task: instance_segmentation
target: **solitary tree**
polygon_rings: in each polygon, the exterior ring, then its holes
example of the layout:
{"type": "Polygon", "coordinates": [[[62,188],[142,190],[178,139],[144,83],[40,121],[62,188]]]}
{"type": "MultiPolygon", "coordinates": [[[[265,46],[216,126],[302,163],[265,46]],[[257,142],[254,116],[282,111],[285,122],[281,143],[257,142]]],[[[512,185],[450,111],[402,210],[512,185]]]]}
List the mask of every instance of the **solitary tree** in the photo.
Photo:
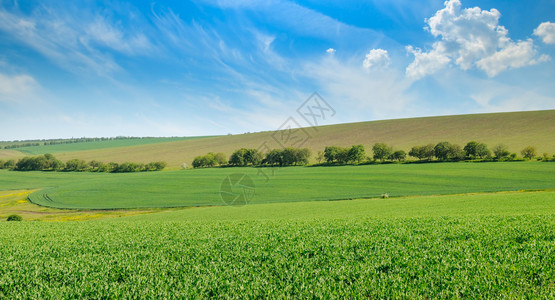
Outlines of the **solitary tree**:
{"type": "Polygon", "coordinates": [[[531,146],[526,146],[521,152],[522,156],[527,159],[531,159],[536,156],[536,151],[535,147],[531,146]]]}

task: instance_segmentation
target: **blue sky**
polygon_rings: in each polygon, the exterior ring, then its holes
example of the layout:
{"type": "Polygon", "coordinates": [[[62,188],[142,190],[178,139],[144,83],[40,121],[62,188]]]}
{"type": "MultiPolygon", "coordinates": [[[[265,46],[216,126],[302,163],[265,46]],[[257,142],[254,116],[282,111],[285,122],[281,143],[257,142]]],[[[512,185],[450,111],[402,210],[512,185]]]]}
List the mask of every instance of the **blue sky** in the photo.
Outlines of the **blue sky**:
{"type": "Polygon", "coordinates": [[[407,1],[328,1],[324,0],[282,1],[233,1],[199,0],[184,1],[0,1],[0,140],[70,137],[125,136],[184,136],[238,133],[277,129],[292,115],[301,126],[307,126],[295,111],[314,91],[318,92],[337,113],[325,120],[325,124],[423,116],[546,109],[555,109],[555,1],[407,1]]]}

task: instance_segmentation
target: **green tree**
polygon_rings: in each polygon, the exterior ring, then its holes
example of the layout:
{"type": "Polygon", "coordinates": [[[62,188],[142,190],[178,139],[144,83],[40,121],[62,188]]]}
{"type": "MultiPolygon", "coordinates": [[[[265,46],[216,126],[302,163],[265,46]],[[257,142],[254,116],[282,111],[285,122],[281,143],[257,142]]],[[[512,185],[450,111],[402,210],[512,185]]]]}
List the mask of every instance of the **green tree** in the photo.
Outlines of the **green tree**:
{"type": "Polygon", "coordinates": [[[298,165],[305,165],[309,163],[309,158],[310,160],[311,153],[310,149],[306,148],[297,148],[295,152],[295,164],[298,165]]]}
{"type": "Polygon", "coordinates": [[[536,148],[532,146],[526,146],[521,152],[522,156],[527,159],[531,159],[535,157],[536,155],[536,148]]]}
{"type": "Polygon", "coordinates": [[[464,149],[463,149],[468,157],[472,159],[476,157],[477,155],[477,148],[479,144],[478,142],[474,141],[470,141],[465,145],[464,149]]]}
{"type": "Polygon", "coordinates": [[[440,160],[447,160],[449,157],[450,152],[451,148],[451,144],[449,142],[443,141],[445,142],[439,142],[434,148],[434,155],[440,160]]]}
{"type": "Polygon", "coordinates": [[[12,159],[11,160],[7,160],[4,164],[4,168],[6,169],[10,169],[15,167],[16,163],[16,161],[12,159]]]}
{"type": "Polygon", "coordinates": [[[450,144],[448,151],[448,159],[456,161],[463,160],[464,160],[465,156],[465,153],[463,149],[460,145],[456,144],[450,144]]]}
{"type": "Polygon", "coordinates": [[[492,149],[496,159],[503,159],[509,156],[510,154],[510,153],[507,146],[503,144],[499,144],[495,146],[492,149]]]}
{"type": "Polygon", "coordinates": [[[263,158],[262,153],[261,153],[256,149],[246,149],[245,160],[247,164],[250,164],[254,166],[259,165],[262,161],[263,158]]]}
{"type": "Polygon", "coordinates": [[[106,170],[106,164],[100,161],[93,160],[88,163],[90,167],[90,171],[93,172],[105,172],[106,170]]]}
{"type": "Polygon", "coordinates": [[[64,171],[74,171],[81,172],[86,171],[89,169],[89,165],[83,160],[77,159],[73,159],[68,161],[67,161],[65,165],[64,171]]]}
{"type": "Polygon", "coordinates": [[[482,143],[478,143],[476,146],[475,152],[475,156],[481,158],[486,158],[491,156],[491,152],[488,148],[486,144],[482,143]]]}
{"type": "Polygon", "coordinates": [[[343,147],[338,147],[337,160],[338,163],[341,164],[347,164],[349,161],[349,148],[343,147]]]}
{"type": "Polygon", "coordinates": [[[373,158],[377,160],[378,159],[382,160],[383,161],[390,156],[393,151],[392,152],[392,147],[387,146],[385,143],[375,143],[372,149],[373,151],[373,158]]]}
{"type": "Polygon", "coordinates": [[[282,151],[278,149],[272,149],[266,153],[265,162],[267,164],[272,166],[276,165],[283,166],[283,164],[282,151]]]}
{"type": "Polygon", "coordinates": [[[233,152],[229,160],[229,164],[231,165],[238,166],[246,166],[247,164],[247,160],[246,162],[245,158],[247,151],[247,149],[243,148],[240,149],[233,152]]]}
{"type": "Polygon", "coordinates": [[[340,152],[339,147],[335,146],[326,146],[324,152],[324,157],[327,163],[332,163],[336,161],[339,153],[340,152]]]}
{"type": "Polygon", "coordinates": [[[364,146],[360,144],[361,145],[354,145],[349,149],[348,154],[348,161],[351,162],[359,164],[365,157],[365,150],[364,146]]]}
{"type": "Polygon", "coordinates": [[[193,168],[200,168],[205,166],[205,156],[198,156],[193,159],[192,164],[193,168]]]}
{"type": "Polygon", "coordinates": [[[215,162],[216,160],[217,165],[225,165],[227,163],[227,159],[225,154],[220,152],[221,153],[216,153],[214,156],[215,162]]]}
{"type": "Polygon", "coordinates": [[[250,149],[242,148],[235,151],[231,156],[229,162],[230,165],[239,166],[246,166],[250,164],[253,165],[259,165],[262,161],[262,154],[256,149],[250,149]]]}
{"type": "Polygon", "coordinates": [[[400,161],[405,160],[405,159],[407,155],[405,151],[401,150],[396,150],[398,151],[394,151],[391,155],[390,158],[394,160],[400,161]]]}

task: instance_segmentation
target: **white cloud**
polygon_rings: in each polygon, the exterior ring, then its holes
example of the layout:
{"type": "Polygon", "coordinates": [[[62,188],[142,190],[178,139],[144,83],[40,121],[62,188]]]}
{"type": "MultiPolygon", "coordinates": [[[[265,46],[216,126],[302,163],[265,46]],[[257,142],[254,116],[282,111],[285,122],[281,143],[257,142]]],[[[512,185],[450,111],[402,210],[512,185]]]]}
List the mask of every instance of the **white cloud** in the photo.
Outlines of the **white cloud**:
{"type": "Polygon", "coordinates": [[[486,72],[488,76],[492,77],[505,70],[511,68],[515,69],[529,65],[533,65],[550,59],[550,57],[546,55],[542,55],[536,59],[537,54],[533,47],[533,43],[531,39],[524,41],[520,41],[517,43],[510,43],[509,45],[497,52],[476,62],[478,67],[486,72]]]}
{"type": "Polygon", "coordinates": [[[326,53],[331,54],[333,54],[337,51],[335,49],[331,48],[330,48],[326,50],[326,53]]]}
{"type": "Polygon", "coordinates": [[[28,75],[17,75],[11,76],[4,74],[0,73],[0,102],[18,102],[23,100],[33,94],[34,91],[38,85],[34,78],[28,75]]]}
{"type": "Polygon", "coordinates": [[[549,22],[544,22],[539,25],[534,31],[534,35],[541,37],[543,42],[547,44],[555,44],[555,23],[552,23],[548,21],[549,22]]]}
{"type": "MultiPolygon", "coordinates": [[[[417,79],[434,73],[445,67],[451,61],[449,57],[443,54],[442,51],[434,49],[428,52],[423,53],[421,49],[416,48],[416,49],[411,46],[406,46],[407,51],[413,54],[415,58],[413,62],[406,69],[406,75],[411,78],[415,78],[417,79]]],[[[439,44],[438,47],[442,47],[439,44]]]]}
{"type": "Polygon", "coordinates": [[[390,62],[390,59],[387,51],[382,49],[373,49],[367,54],[366,55],[365,59],[363,62],[363,67],[367,69],[382,68],[389,66],[390,62]]]}
{"type": "Polygon", "coordinates": [[[494,8],[488,11],[477,7],[462,9],[460,0],[450,0],[445,2],[445,8],[440,10],[432,17],[426,20],[430,33],[439,40],[434,43],[431,50],[427,52],[416,50],[411,46],[407,47],[408,51],[415,55],[415,59],[406,69],[407,76],[417,79],[436,72],[450,63],[454,63],[464,70],[475,68],[482,69],[490,78],[507,69],[523,67],[547,60],[547,56],[539,56],[531,39],[523,41],[513,42],[508,36],[508,30],[499,24],[500,12],[494,8]]]}

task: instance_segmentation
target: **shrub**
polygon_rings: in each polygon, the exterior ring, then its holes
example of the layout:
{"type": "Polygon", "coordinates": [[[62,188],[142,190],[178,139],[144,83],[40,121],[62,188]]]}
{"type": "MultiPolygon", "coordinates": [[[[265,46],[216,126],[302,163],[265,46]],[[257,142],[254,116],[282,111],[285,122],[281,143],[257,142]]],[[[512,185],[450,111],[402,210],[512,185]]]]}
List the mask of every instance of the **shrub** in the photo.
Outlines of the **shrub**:
{"type": "Polygon", "coordinates": [[[8,216],[7,221],[21,221],[24,219],[20,216],[15,214],[8,216]]]}

